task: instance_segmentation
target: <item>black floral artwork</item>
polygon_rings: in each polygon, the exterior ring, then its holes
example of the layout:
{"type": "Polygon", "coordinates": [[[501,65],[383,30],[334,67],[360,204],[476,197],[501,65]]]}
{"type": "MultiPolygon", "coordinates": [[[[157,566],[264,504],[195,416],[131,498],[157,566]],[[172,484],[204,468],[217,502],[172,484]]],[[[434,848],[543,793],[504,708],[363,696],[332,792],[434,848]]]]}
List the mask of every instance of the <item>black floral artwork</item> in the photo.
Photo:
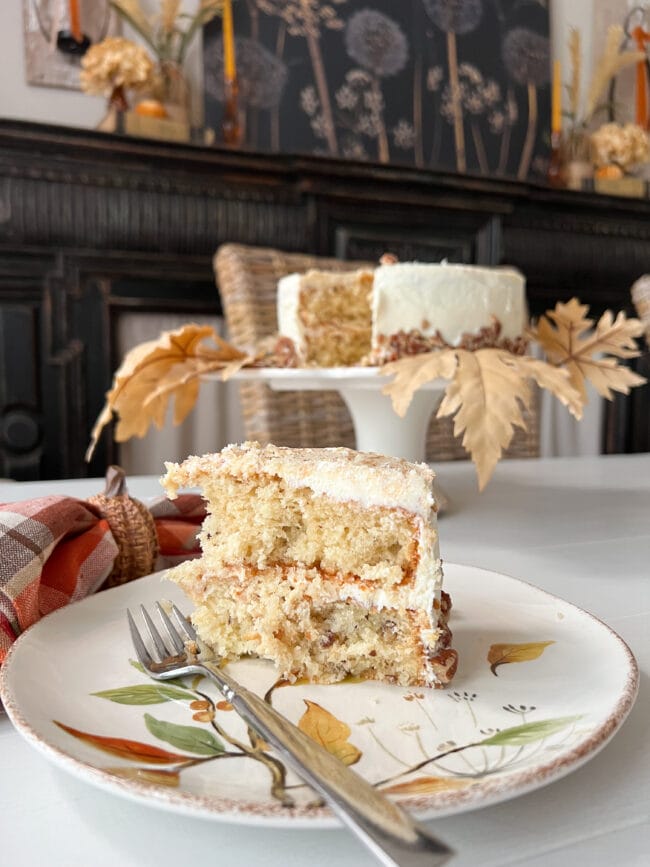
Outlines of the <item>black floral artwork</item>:
{"type": "MultiPolygon", "coordinates": [[[[546,177],[549,150],[550,98],[549,14],[547,0],[364,0],[237,0],[233,3],[239,96],[238,103],[244,148],[252,151],[309,154],[375,163],[402,164],[481,175],[539,179],[546,177]]],[[[219,142],[224,97],[221,22],[217,17],[204,30],[205,124],[213,129],[219,142]]]]}

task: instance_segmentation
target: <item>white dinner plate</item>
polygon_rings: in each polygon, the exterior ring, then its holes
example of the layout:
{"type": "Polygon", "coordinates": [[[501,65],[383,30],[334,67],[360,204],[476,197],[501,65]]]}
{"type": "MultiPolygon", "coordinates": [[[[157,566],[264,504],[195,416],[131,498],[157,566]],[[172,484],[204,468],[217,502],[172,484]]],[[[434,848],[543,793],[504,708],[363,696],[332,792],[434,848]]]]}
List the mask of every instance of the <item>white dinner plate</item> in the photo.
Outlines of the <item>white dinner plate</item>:
{"type": "MultiPolygon", "coordinates": [[[[611,629],[587,613],[520,580],[476,568],[447,563],[444,580],[453,600],[451,626],[461,662],[452,684],[444,690],[408,689],[366,681],[324,686],[310,684],[275,687],[270,697],[272,704],[368,779],[421,817],[434,817],[481,807],[528,792],[565,775],[592,757],[617,731],[632,706],[637,691],[638,669],[629,648],[611,629]]],[[[292,773],[287,774],[285,792],[296,805],[285,807],[271,793],[272,770],[281,778],[283,769],[261,743],[254,744],[244,725],[208,681],[158,684],[135,667],[124,609],[163,598],[175,600],[186,612],[190,607],[181,590],[157,574],[90,597],[47,616],[17,640],[0,672],[1,695],[7,712],[20,733],[55,764],[104,789],[170,810],[222,820],[286,827],[327,827],[339,824],[326,807],[315,805],[313,795],[292,773]]],[[[240,681],[262,695],[276,683],[276,673],[269,663],[248,658],[229,667],[240,681]]]]}

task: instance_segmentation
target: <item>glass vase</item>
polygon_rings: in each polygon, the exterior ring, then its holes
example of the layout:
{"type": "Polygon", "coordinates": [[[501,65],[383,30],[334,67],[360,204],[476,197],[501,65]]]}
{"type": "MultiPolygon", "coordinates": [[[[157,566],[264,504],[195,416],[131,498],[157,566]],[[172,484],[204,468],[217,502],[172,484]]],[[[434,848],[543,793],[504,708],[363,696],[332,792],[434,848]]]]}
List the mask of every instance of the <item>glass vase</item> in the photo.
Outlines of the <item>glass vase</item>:
{"type": "Polygon", "coordinates": [[[158,66],[157,75],[157,84],[155,96],[163,104],[168,118],[173,121],[184,124],[189,124],[190,110],[190,93],[188,83],[182,65],[173,61],[161,61],[158,66]]]}
{"type": "Polygon", "coordinates": [[[578,129],[572,129],[567,132],[563,145],[563,161],[565,186],[570,189],[579,190],[584,188],[584,181],[593,177],[593,166],[591,154],[590,136],[586,130],[578,129]]]}

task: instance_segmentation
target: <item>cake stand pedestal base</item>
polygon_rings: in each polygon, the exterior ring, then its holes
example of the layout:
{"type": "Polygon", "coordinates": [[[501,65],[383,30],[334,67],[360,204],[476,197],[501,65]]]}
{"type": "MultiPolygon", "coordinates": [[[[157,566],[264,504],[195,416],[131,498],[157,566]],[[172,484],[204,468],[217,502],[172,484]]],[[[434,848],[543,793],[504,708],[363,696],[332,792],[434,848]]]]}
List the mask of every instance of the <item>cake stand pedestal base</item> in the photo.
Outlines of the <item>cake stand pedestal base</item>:
{"type": "Polygon", "coordinates": [[[353,422],[356,438],[356,446],[359,451],[374,452],[417,462],[425,462],[426,452],[426,435],[431,416],[441,402],[443,391],[423,389],[415,393],[404,418],[400,417],[393,409],[391,399],[378,390],[352,386],[342,386],[337,389],[349,409],[353,422]]]}
{"type": "MultiPolygon", "coordinates": [[[[426,435],[431,416],[441,402],[447,383],[443,380],[436,380],[425,384],[417,390],[403,419],[394,411],[391,398],[382,391],[391,378],[380,375],[377,368],[285,368],[241,369],[230,381],[263,382],[276,391],[338,391],[350,411],[355,433],[356,447],[359,451],[371,452],[423,463],[426,457],[426,435]]],[[[447,496],[434,482],[434,495],[439,511],[448,505],[447,496]]]]}

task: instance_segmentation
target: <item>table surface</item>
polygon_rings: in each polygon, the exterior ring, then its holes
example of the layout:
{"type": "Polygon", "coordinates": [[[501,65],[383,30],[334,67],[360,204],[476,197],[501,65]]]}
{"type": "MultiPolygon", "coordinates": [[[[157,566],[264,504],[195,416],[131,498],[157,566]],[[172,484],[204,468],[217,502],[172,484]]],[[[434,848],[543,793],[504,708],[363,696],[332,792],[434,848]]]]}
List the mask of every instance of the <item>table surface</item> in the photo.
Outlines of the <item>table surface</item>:
{"type": "MultiPolygon", "coordinates": [[[[583,767],[551,785],[506,803],[434,821],[430,826],[458,852],[454,865],[547,867],[650,864],[650,686],[650,454],[603,457],[503,461],[483,494],[478,494],[473,467],[465,462],[439,465],[438,477],[450,500],[450,508],[440,519],[441,552],[445,560],[489,568],[527,580],[587,610],[611,625],[630,644],[641,669],[641,689],[629,718],[611,743],[583,767]]],[[[277,867],[336,865],[340,867],[371,867],[377,862],[345,831],[269,830],[184,817],[140,805],[91,787],[50,764],[15,732],[6,715],[0,714],[0,848],[3,864],[89,865],[93,867],[163,867],[185,863],[277,867]]],[[[66,493],[83,498],[102,489],[99,480],[0,484],[0,503],[52,493],[66,493]]],[[[143,498],[160,492],[155,477],[133,477],[129,485],[132,494],[143,498]]]]}

